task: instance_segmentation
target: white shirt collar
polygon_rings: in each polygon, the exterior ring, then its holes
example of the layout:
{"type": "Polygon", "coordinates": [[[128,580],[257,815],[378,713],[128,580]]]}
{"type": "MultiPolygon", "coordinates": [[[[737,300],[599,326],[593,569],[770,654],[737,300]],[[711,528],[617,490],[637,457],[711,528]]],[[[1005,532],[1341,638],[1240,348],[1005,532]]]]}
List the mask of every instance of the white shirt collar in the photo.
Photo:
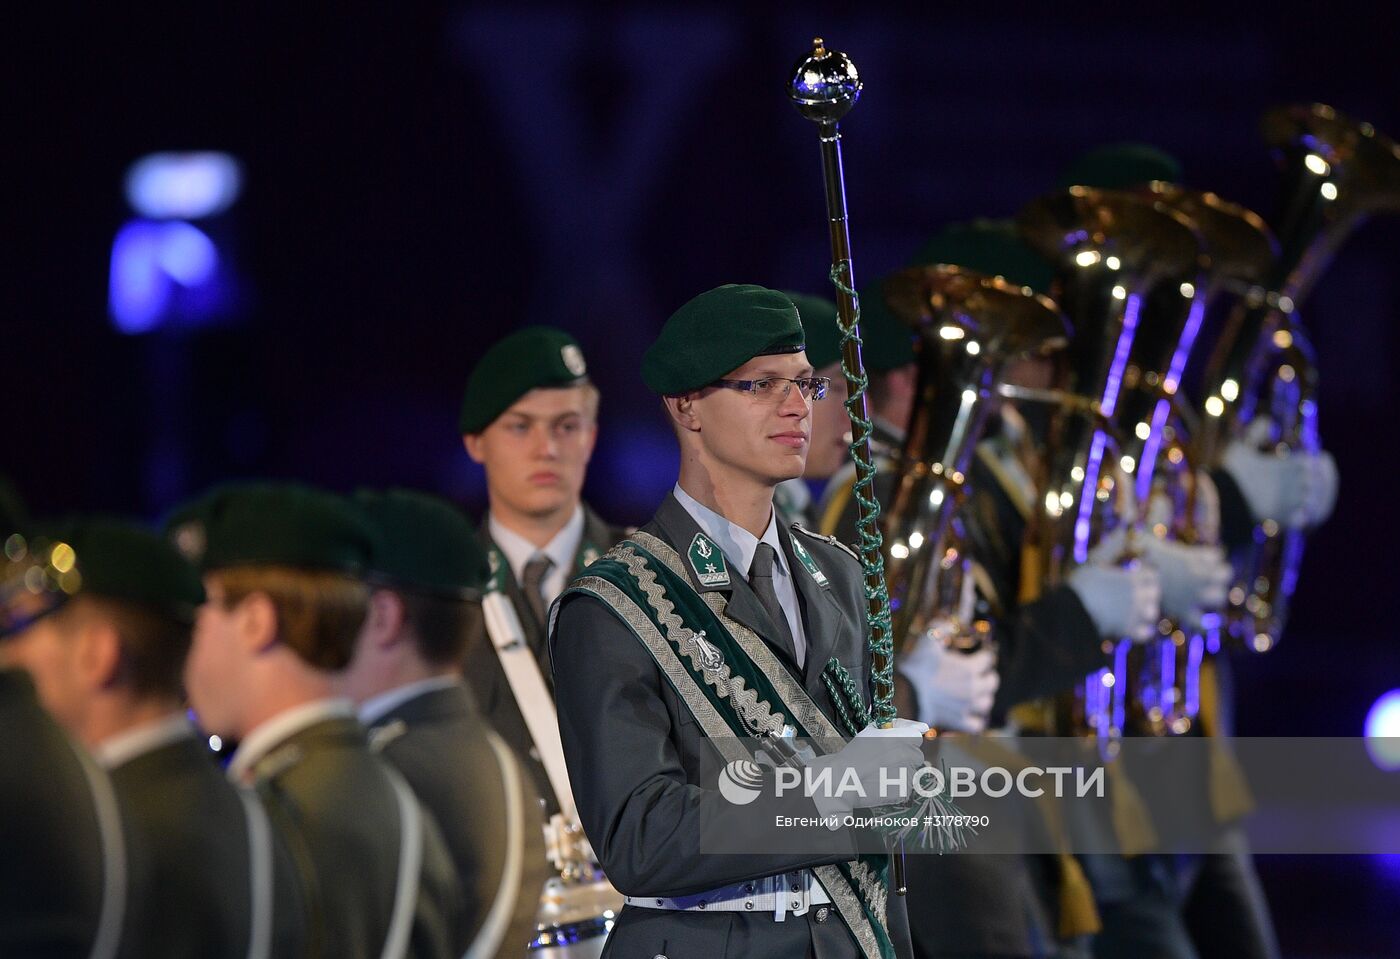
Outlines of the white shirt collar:
{"type": "Polygon", "coordinates": [[[347,698],[326,698],[311,701],[284,711],[256,726],[242,739],[227,768],[227,778],[240,783],[251,768],[285,740],[301,730],[326,720],[337,718],[353,718],[355,714],[353,705],[347,698]]]}
{"type": "Polygon", "coordinates": [[[517,582],[522,579],[524,568],[531,558],[542,552],[552,560],[551,573],[558,572],[567,576],[572,574],[572,563],[582,541],[585,522],[583,507],[579,504],[565,526],[541,549],[522,536],[499,523],[493,515],[488,514],[488,530],[491,537],[503,553],[517,582]]]}
{"type": "Polygon", "coordinates": [[[752,533],[702,504],[686,492],[680,485],[676,484],[673,491],[675,498],[697,523],[705,534],[717,544],[728,559],[747,579],[757,545],[761,542],[767,543],[773,547],[776,553],[775,567],[782,576],[788,575],[787,562],[778,530],[775,510],[770,513],[770,521],[762,537],[755,537],[752,533]]]}
{"type": "Polygon", "coordinates": [[[103,769],[112,770],[138,757],[185,738],[193,738],[195,734],[194,726],[183,712],[178,711],[155,720],[147,722],[109,737],[98,744],[94,751],[94,758],[103,769]]]}
{"type": "Polygon", "coordinates": [[[365,701],[359,707],[358,712],[361,723],[368,727],[400,705],[427,693],[463,685],[460,676],[446,675],[431,677],[403,685],[379,694],[365,701]]]}

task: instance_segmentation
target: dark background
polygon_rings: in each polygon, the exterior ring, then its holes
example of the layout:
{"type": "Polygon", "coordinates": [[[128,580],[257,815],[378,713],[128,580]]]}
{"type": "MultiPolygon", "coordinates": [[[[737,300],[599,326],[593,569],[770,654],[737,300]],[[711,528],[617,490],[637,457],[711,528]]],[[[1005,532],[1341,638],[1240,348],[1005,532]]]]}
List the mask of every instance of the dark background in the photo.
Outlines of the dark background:
{"type": "MultiPolygon", "coordinates": [[[[916,6],[656,4],[638,1],[589,7],[519,3],[509,7],[437,2],[313,7],[111,6],[9,25],[7,152],[11,155],[1,345],[8,429],[1,471],[10,473],[38,513],[97,508],[157,517],[181,498],[225,477],[296,477],[339,489],[392,483],[440,490],[479,513],[485,491],[454,430],[463,378],[485,343],[526,322],[556,323],[577,335],[604,395],[600,440],[586,495],[615,521],[642,522],[675,475],[671,437],[636,373],[641,354],[669,312],[695,292],[729,281],[823,291],[828,258],[815,130],[785,100],[787,71],[817,33],[853,56],[867,88],[843,128],[857,278],[868,279],[897,266],[933,231],[952,220],[1013,214],[1082,150],[1108,141],[1148,140],[1181,158],[1188,182],[1273,215],[1277,174],[1256,130],[1261,111],[1280,102],[1319,100],[1400,136],[1395,16],[1345,4],[1145,7],[916,6]],[[115,232],[131,215],[120,189],[125,168],[147,151],[226,149],[245,165],[244,197],[210,230],[241,278],[237,301],[219,326],[131,337],[116,332],[106,314],[108,257],[115,232]]],[[[1387,448],[1397,398],[1400,223],[1376,219],[1352,237],[1304,310],[1321,358],[1323,433],[1341,468],[1341,503],[1310,546],[1289,635],[1278,650],[1240,665],[1238,726],[1243,734],[1358,735],[1369,703],[1400,680],[1393,625],[1400,611],[1391,551],[1400,531],[1387,448]]],[[[1392,859],[1261,861],[1289,955],[1400,955],[1392,908],[1400,898],[1400,868],[1392,859]]]]}

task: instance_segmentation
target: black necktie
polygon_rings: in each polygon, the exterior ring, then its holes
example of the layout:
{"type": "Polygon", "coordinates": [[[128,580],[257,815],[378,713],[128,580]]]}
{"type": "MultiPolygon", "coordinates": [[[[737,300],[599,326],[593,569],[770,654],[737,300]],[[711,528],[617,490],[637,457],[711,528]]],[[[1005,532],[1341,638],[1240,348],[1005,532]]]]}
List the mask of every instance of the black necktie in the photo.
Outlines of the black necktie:
{"type": "Polygon", "coordinates": [[[773,579],[776,551],[769,543],[759,542],[751,564],[748,581],[788,648],[793,650],[797,662],[800,667],[804,658],[802,650],[798,650],[786,616],[776,594],[773,579]]]}
{"type": "Polygon", "coordinates": [[[546,555],[538,554],[527,562],[522,572],[522,591],[538,625],[542,627],[546,626],[546,611],[542,588],[542,582],[554,562],[546,555]]]}

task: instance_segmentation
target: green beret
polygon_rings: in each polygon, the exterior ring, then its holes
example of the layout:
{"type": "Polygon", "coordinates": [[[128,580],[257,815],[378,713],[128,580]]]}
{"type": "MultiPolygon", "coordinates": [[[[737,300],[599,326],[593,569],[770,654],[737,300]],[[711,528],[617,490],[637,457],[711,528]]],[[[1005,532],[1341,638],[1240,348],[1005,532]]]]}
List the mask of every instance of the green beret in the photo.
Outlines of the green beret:
{"type": "Polygon", "coordinates": [[[486,351],[471,371],[464,394],[459,420],[459,429],[462,434],[480,433],[523,395],[535,388],[566,387],[586,381],[587,367],[581,350],[572,336],[560,329],[543,325],[524,328],[501,339],[486,351]]]}
{"type": "Polygon", "coordinates": [[[868,372],[877,374],[891,371],[914,362],[913,331],[889,310],[883,291],[884,280],[880,279],[868,284],[859,291],[860,314],[860,329],[862,341],[862,362],[868,372]]]}
{"type": "Polygon", "coordinates": [[[374,530],[355,507],[342,497],[295,483],[245,483],[221,487],[178,509],[166,522],[167,533],[184,556],[205,571],[241,566],[284,566],[308,570],[321,570],[357,575],[367,567],[377,542],[374,530]]]}
{"type": "Polygon", "coordinates": [[[989,276],[999,276],[1016,285],[1028,287],[1038,293],[1047,294],[1054,276],[1054,267],[1021,238],[1012,220],[983,220],[951,225],[930,239],[911,261],[911,267],[944,264],[962,267],[989,276]]]}
{"type": "Polygon", "coordinates": [[[822,297],[787,291],[783,291],[798,310],[803,330],[807,359],[814,369],[820,369],[840,361],[840,334],[836,303],[822,297]]]}
{"type": "Polygon", "coordinates": [[[1070,164],[1059,179],[1059,187],[1085,186],[1103,189],[1125,189],[1142,186],[1152,181],[1180,182],[1182,175],[1181,163],[1175,158],[1152,145],[1131,142],[1104,145],[1084,153],[1070,164]]]}
{"type": "Polygon", "coordinates": [[[395,489],[382,492],[362,490],[355,494],[354,501],[378,535],[378,543],[368,566],[369,578],[390,586],[460,598],[475,598],[491,577],[489,561],[472,525],[456,507],[441,498],[416,491],[395,489]]]}
{"type": "Polygon", "coordinates": [[[750,284],[727,284],[698,295],[672,314],[642,360],[642,378],[650,390],[661,395],[679,395],[705,386],[723,377],[756,356],[797,352],[804,349],[803,327],[797,307],[781,292],[750,284]]]}
{"type": "Polygon", "coordinates": [[[29,539],[14,534],[5,544],[4,571],[0,575],[0,636],[17,632],[77,594],[95,596],[136,604],[158,612],[178,622],[193,623],[195,610],[206,598],[199,574],[163,537],[134,523],[106,518],[77,518],[43,529],[29,539]]]}

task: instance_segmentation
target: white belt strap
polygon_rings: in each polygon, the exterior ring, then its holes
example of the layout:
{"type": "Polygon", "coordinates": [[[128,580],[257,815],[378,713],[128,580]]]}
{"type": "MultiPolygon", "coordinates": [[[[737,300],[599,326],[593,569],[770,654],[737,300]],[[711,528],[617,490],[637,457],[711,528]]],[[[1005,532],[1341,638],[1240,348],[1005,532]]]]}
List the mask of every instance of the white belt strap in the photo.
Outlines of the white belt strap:
{"type": "Polygon", "coordinates": [[[69,742],[85,774],[94,803],[103,860],[103,898],[90,959],[113,959],[120,944],[126,908],[127,890],[127,864],[121,817],[109,779],[89,758],[69,742]]]}
{"type": "Polygon", "coordinates": [[[561,809],[570,816],[575,808],[567,773],[555,706],[534,656],[529,648],[518,616],[509,598],[498,590],[487,594],[482,601],[486,629],[561,809]]]}
{"type": "Polygon", "coordinates": [[[743,911],[767,914],[771,912],[774,921],[783,922],[788,913],[799,916],[805,915],[811,906],[830,904],[831,900],[809,868],[743,882],[688,896],[675,898],[635,896],[624,897],[627,904],[646,908],[681,911],[743,911]]]}
{"type": "Polygon", "coordinates": [[[396,772],[386,767],[386,771],[394,788],[399,807],[401,831],[400,851],[395,903],[381,959],[404,959],[408,951],[411,928],[418,897],[423,849],[422,820],[416,797],[410,788],[396,772]]]}
{"type": "Polygon", "coordinates": [[[516,906],[523,868],[525,826],[523,809],[525,801],[520,774],[514,754],[499,736],[489,732],[486,737],[498,761],[506,803],[506,857],[501,879],[495,898],[479,932],[465,955],[465,959],[489,959],[497,954],[516,906]]]}
{"type": "Polygon", "coordinates": [[[249,959],[266,959],[270,956],[274,883],[272,864],[271,830],[266,813],[258,799],[247,789],[235,787],[245,811],[249,844],[250,900],[250,912],[249,959]]]}

